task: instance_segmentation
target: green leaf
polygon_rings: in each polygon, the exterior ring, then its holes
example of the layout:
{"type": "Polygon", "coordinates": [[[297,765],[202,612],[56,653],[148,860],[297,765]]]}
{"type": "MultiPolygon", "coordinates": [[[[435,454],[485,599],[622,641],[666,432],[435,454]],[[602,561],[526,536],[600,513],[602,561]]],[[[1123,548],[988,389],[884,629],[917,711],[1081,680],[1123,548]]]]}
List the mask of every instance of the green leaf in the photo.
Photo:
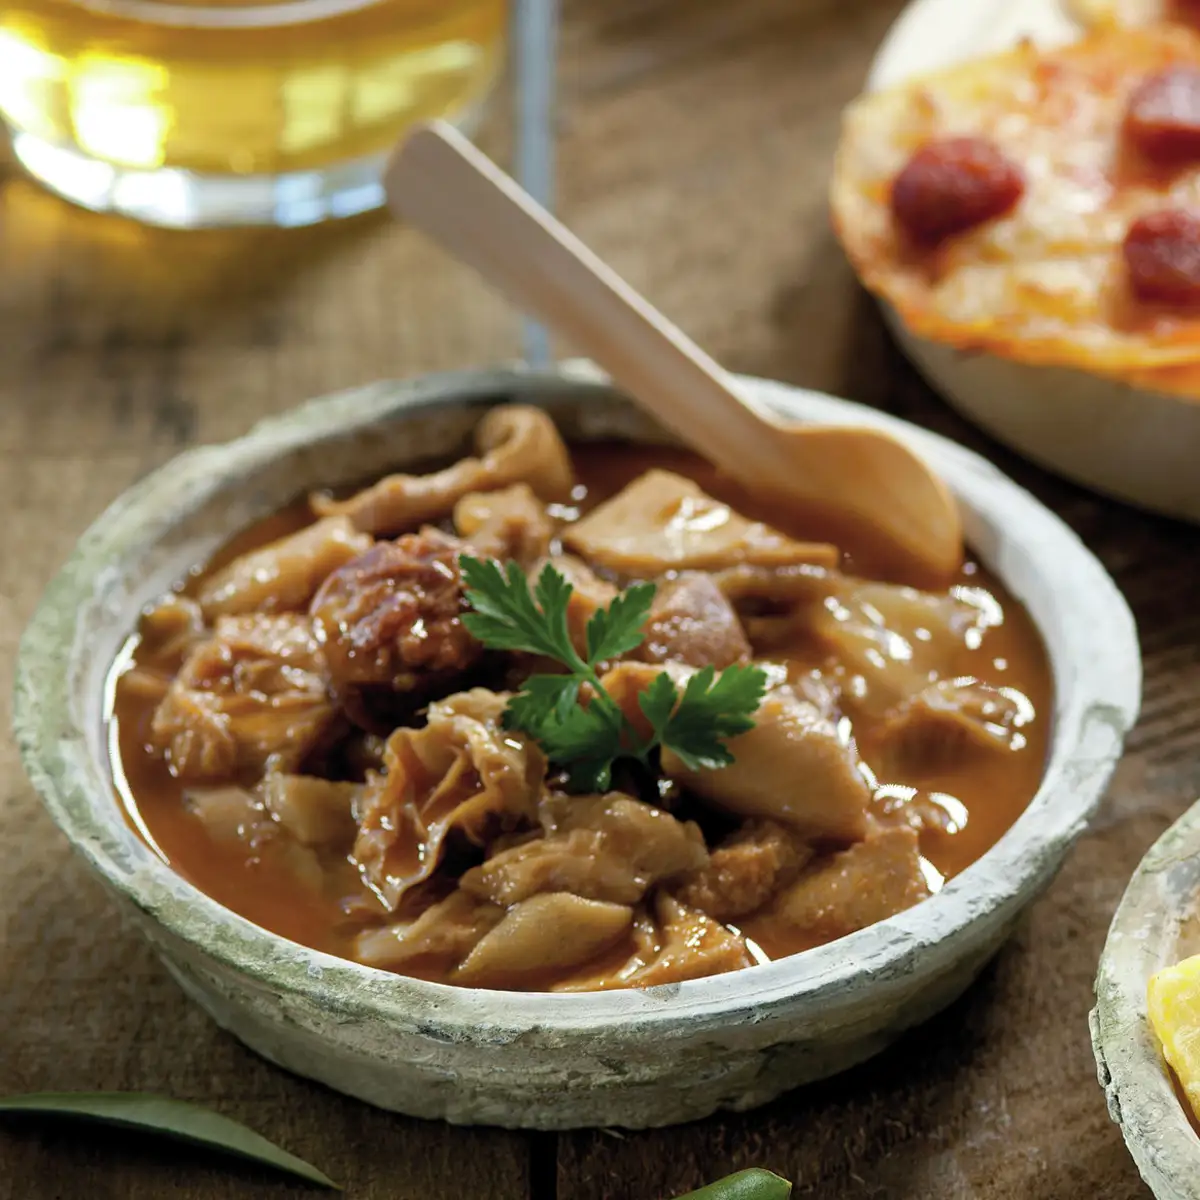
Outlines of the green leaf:
{"type": "Polygon", "coordinates": [[[652,737],[644,739],[607,693],[597,673],[597,665],[635,650],[644,639],[643,629],[656,591],[654,583],[635,584],[592,615],[586,630],[586,662],[572,644],[567,617],[573,589],[568,579],[547,562],[532,589],[524,572],[512,561],[503,570],[496,562],[462,554],[459,559],[466,599],[472,609],[462,617],[467,629],[490,649],[525,652],[549,658],[566,667],[567,675],[533,675],[507,705],[504,718],[507,728],[520,730],[538,742],[550,760],[567,769],[572,791],[605,791],[610,787],[613,763],[622,756],[645,761],[657,744],[671,748],[690,769],[726,766],[734,760],[723,741],[753,727],[753,715],[765,689],[766,674],[757,667],[731,666],[718,679],[710,666],[691,677],[681,697],[667,672],[660,672],[637,700],[652,728],[652,737]],[[590,702],[581,701],[582,685],[589,685],[590,702]]]}
{"type": "Polygon", "coordinates": [[[716,678],[713,666],[705,667],[689,679],[682,697],[662,732],[661,742],[677,755],[690,770],[724,767],[735,761],[723,741],[754,728],[754,715],[766,690],[767,674],[757,666],[736,665],[727,668],[716,678]]]}
{"type": "Polygon", "coordinates": [[[568,774],[568,784],[570,791],[576,794],[596,794],[601,795],[610,791],[612,779],[612,760],[581,760],[571,764],[568,774]]]}
{"type": "Polygon", "coordinates": [[[330,1189],[340,1190],[339,1186],[310,1164],[280,1148],[238,1122],[196,1105],[164,1097],[139,1093],[40,1093],[0,1097],[0,1113],[53,1115],[70,1119],[88,1120],[114,1126],[146,1131],[258,1163],[330,1189]]]}
{"type": "Polygon", "coordinates": [[[626,725],[619,709],[593,700],[586,708],[577,704],[565,713],[556,713],[543,725],[538,739],[549,757],[554,761],[564,764],[583,763],[608,763],[620,756],[626,725]]]}
{"type": "MultiPolygon", "coordinates": [[[[567,619],[568,605],[574,589],[570,583],[548,562],[540,574],[536,585],[535,596],[544,621],[549,645],[553,647],[552,655],[559,661],[573,668],[582,666],[571,641],[567,619]]],[[[520,570],[514,562],[510,567],[510,574],[520,570]]]]}
{"type": "Polygon", "coordinates": [[[480,560],[468,555],[460,555],[459,564],[463,579],[465,596],[473,611],[465,614],[462,619],[468,631],[491,649],[519,651],[550,657],[569,664],[570,660],[562,657],[564,646],[570,652],[569,638],[565,638],[565,605],[571,593],[571,586],[548,565],[545,571],[557,576],[565,590],[560,619],[556,624],[553,614],[540,611],[530,591],[527,578],[515,562],[509,563],[505,574],[494,560],[480,560]],[[564,632],[564,637],[556,636],[558,624],[564,632]]]}
{"type": "Polygon", "coordinates": [[[757,1168],[751,1168],[728,1176],[678,1198],[678,1200],[787,1200],[792,1191],[792,1183],[771,1172],[757,1168]]]}
{"type": "Polygon", "coordinates": [[[657,741],[661,741],[679,697],[678,690],[669,674],[663,670],[650,685],[638,695],[638,703],[642,712],[650,723],[657,741]]]}
{"type": "Polygon", "coordinates": [[[587,628],[588,661],[592,665],[619,657],[638,647],[644,639],[642,628],[648,616],[656,591],[654,583],[642,583],[634,586],[615,597],[606,608],[597,609],[589,621],[587,628]]]}
{"type": "Polygon", "coordinates": [[[552,720],[563,720],[577,704],[580,686],[580,680],[572,675],[533,675],[525,681],[520,692],[509,701],[505,714],[506,727],[525,732],[536,739],[540,737],[543,727],[552,720]]]}

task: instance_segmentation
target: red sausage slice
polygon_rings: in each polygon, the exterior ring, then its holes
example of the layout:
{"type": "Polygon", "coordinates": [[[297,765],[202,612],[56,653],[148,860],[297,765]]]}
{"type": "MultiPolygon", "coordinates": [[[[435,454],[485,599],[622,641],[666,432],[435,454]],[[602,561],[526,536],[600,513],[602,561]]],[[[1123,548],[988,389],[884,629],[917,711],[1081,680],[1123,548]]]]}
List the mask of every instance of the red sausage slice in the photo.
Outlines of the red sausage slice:
{"type": "Polygon", "coordinates": [[[1146,157],[1157,163],[1176,164],[1200,159],[1200,67],[1178,65],[1150,75],[1131,94],[1124,123],[1127,138],[1146,157]]]}
{"type": "Polygon", "coordinates": [[[1167,209],[1145,215],[1134,221],[1126,235],[1123,250],[1131,290],[1141,300],[1178,305],[1200,303],[1200,214],[1181,209],[1167,209]]]}
{"type": "Polygon", "coordinates": [[[1010,212],[1022,197],[1026,185],[1021,171],[990,140],[974,137],[956,137],[931,140],[917,150],[892,182],[891,206],[896,222],[912,240],[930,245],[1010,212]]]}

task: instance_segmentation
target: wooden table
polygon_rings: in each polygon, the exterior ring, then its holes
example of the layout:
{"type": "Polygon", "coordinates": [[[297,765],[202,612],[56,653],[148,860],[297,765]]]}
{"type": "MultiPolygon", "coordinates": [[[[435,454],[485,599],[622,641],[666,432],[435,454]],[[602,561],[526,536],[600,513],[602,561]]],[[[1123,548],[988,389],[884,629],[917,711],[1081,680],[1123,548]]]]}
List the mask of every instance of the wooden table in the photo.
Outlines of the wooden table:
{"type": "MultiPolygon", "coordinates": [[[[1147,671],[1145,713],[1099,819],[1011,944],[960,1004],[871,1064],[758,1112],[655,1133],[540,1136],[424,1124],[375,1111],[269,1067],[219,1031],[186,1000],[137,938],[121,928],[103,894],[42,812],[7,741],[0,744],[0,1091],[106,1088],[162,1091],[216,1107],[317,1163],[363,1200],[465,1197],[659,1200],[743,1165],[766,1164],[796,1180],[798,1196],[1126,1200],[1146,1194],[1105,1111],[1086,1034],[1094,969],[1111,913],[1140,854],[1200,790],[1200,608],[1195,599],[1200,535],[1093,498],[1018,462],[962,425],[927,390],[894,349],[829,234],[824,193],[842,105],[853,96],[900,0],[567,0],[564,17],[561,198],[569,223],[730,367],[844,394],[938,429],[981,449],[1061,513],[1101,556],[1128,594],[1143,632],[1147,671]]],[[[188,445],[229,437],[305,397],[374,379],[514,357],[517,323],[499,302],[412,233],[377,219],[289,234],[167,234],[81,213],[41,194],[8,170],[0,195],[0,724],[8,728],[8,677],[19,634],[45,583],[86,525],[130,482],[188,445]]],[[[190,1199],[313,1195],[251,1169],[215,1167],[198,1155],[86,1130],[9,1124],[0,1129],[0,1198],[190,1199]]],[[[507,141],[500,117],[484,133],[489,150],[503,156],[507,141]]]]}

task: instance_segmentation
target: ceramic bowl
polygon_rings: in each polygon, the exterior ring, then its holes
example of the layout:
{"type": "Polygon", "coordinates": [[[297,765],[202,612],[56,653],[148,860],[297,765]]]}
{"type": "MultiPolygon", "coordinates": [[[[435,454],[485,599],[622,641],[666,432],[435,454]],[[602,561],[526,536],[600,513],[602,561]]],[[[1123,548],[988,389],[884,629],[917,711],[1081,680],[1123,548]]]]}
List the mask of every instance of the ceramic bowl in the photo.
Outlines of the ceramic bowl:
{"type": "Polygon", "coordinates": [[[27,769],[54,819],[103,878],[189,995],[244,1042],[278,1064],[379,1106],[454,1122],[556,1129],[595,1125],[643,1127],[696,1119],[721,1108],[745,1109],[865,1059],[960,995],[1002,943],[1024,907],[1046,886],[1097,803],[1139,706],[1140,664],[1133,620],[1110,578],[1065,525],[984,461],[954,444],[856,405],[758,380],[744,383],[763,403],[792,419],[882,426],[907,439],[943,475],[960,500],[971,545],[1030,609],[1050,650],[1056,690],[1053,741],[1043,785],[1027,811],[990,852],[926,903],[829,946],[752,970],[652,989],[584,995],[517,994],[434,985],[376,971],[292,944],[224,910],[171,871],[128,829],[113,798],[102,717],[105,674],[141,607],[236,530],[313,486],[343,484],[434,456],[462,453],[484,408],[513,399],[546,407],[569,439],[669,440],[593,371],[582,367],[549,373],[500,370],[381,384],[308,404],[230,444],[187,453],[130,490],[91,528],[48,591],[21,644],[15,722],[27,769]]]}
{"type": "Polygon", "coordinates": [[[1096,985],[1097,1004],[1091,1015],[1092,1037],[1100,1081],[1106,1092],[1108,1106],[1147,1185],[1160,1200],[1200,1200],[1200,1140],[1181,1103],[1148,1022],[1146,992],[1150,977],[1161,969],[1200,952],[1200,802],[1162,836],[1139,865],[1115,914],[1101,959],[1096,985]]]}
{"type": "MultiPolygon", "coordinates": [[[[1072,369],[1035,367],[985,354],[968,353],[912,335],[888,304],[882,310],[902,350],[945,399],[971,421],[1027,458],[1089,488],[1143,508],[1192,521],[1200,521],[1200,476],[1194,471],[1195,447],[1200,444],[1200,401],[1139,388],[1072,369]]],[[[1067,0],[914,0],[894,25],[873,62],[867,88],[888,88],[918,75],[1013,47],[1024,38],[1046,46],[1077,38],[1082,30],[1070,17],[1067,0]]]]}

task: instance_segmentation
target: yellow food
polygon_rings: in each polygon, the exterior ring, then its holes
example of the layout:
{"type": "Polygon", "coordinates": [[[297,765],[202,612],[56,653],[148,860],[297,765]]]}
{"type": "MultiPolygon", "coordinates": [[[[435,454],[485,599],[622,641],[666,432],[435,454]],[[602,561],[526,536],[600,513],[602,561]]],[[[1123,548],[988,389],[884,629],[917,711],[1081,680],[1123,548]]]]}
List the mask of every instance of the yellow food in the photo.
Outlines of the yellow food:
{"type": "Polygon", "coordinates": [[[1133,28],[1146,27],[1167,21],[1184,20],[1190,17],[1188,0],[1068,0],[1067,7],[1071,15],[1082,24],[1091,28],[1110,26],[1133,28]]]}
{"type": "Polygon", "coordinates": [[[1152,977],[1148,986],[1148,1013],[1152,1028],[1161,1045],[1164,1056],[1176,1075],[1195,1114],[1200,1118],[1200,954],[1163,970],[1152,977]]]}
{"type": "Polygon", "coordinates": [[[1077,367],[1155,388],[1200,396],[1200,316],[1195,308],[1140,305],[1129,296],[1121,245],[1133,220],[1163,207],[1200,209],[1200,162],[1164,174],[1137,165],[1126,152],[1121,129],[1130,93],[1149,75],[1178,64],[1200,67],[1200,38],[1180,26],[1151,30],[1098,32],[1070,46],[1039,50],[1028,45],[859,99],[846,113],[831,192],[835,229],[865,286],[889,303],[916,335],[969,350],[982,350],[1032,364],[1077,367]],[[1026,191],[1011,211],[928,248],[911,246],[897,229],[891,208],[891,183],[917,149],[933,139],[962,136],[986,138],[1023,172],[1026,191]]]}

